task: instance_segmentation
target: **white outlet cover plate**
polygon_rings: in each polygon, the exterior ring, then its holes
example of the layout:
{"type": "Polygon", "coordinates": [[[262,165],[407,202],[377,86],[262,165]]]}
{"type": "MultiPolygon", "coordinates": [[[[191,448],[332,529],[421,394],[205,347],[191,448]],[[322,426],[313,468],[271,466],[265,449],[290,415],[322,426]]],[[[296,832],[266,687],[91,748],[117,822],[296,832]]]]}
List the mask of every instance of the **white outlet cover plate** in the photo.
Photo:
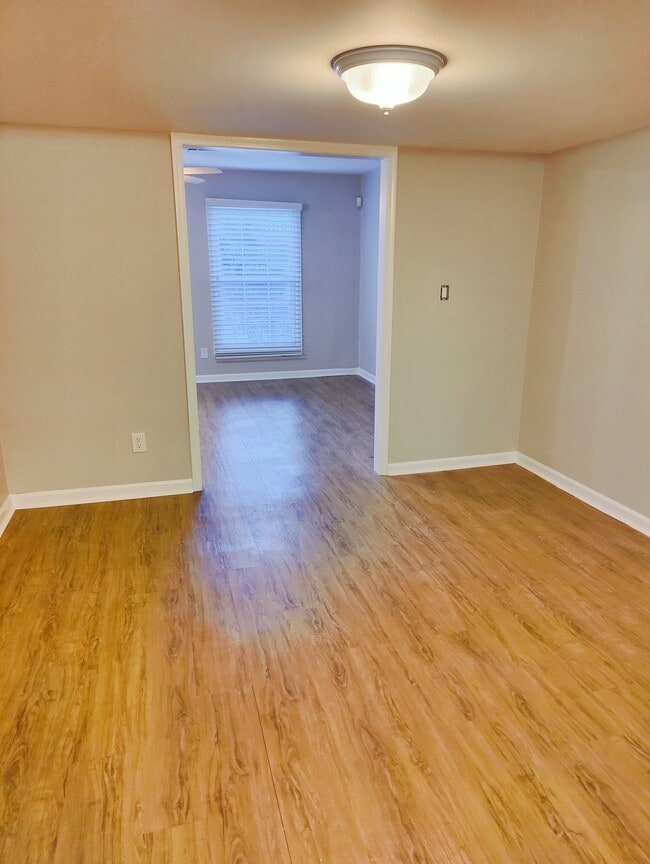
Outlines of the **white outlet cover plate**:
{"type": "Polygon", "coordinates": [[[132,449],[134,453],[145,452],[147,451],[146,437],[144,432],[133,432],[132,435],[132,449]]]}

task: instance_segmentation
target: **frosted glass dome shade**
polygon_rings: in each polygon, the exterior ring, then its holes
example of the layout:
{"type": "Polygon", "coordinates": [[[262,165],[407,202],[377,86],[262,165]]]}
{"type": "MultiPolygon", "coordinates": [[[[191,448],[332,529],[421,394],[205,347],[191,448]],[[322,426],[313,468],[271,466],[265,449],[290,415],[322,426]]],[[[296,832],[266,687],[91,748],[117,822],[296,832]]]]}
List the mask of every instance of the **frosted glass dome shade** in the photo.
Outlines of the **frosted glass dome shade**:
{"type": "Polygon", "coordinates": [[[446,57],[430,49],[397,45],[381,45],[348,50],[337,55],[331,62],[332,67],[343,80],[351,94],[360,101],[377,105],[386,113],[397,105],[413,101],[423,94],[431,81],[446,62],[446,57]]]}
{"type": "Polygon", "coordinates": [[[341,75],[351,94],[360,101],[376,105],[385,110],[389,110],[398,105],[415,100],[425,92],[434,75],[432,70],[423,66],[405,63],[391,62],[380,62],[351,68],[341,75]]]}

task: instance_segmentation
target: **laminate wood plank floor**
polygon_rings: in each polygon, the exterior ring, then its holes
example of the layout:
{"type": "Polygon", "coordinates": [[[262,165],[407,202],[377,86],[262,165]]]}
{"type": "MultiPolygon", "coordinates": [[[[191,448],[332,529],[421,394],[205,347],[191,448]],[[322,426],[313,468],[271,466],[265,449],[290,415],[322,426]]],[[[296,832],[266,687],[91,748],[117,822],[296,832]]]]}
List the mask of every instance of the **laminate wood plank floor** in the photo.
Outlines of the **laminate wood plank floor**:
{"type": "Polygon", "coordinates": [[[574,864],[650,862],[648,599],[650,541],[514,466],[385,479],[372,473],[372,386],[357,378],[208,385],[199,387],[205,491],[197,495],[18,512],[0,542],[0,861],[7,864],[132,864],[574,864]]]}

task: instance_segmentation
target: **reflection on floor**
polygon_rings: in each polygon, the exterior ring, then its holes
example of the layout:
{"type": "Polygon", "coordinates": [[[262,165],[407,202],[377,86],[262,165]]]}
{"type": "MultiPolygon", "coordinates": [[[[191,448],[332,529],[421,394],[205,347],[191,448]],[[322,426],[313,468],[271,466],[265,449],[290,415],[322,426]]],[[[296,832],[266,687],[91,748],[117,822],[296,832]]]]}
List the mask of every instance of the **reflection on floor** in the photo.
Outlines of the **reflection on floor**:
{"type": "Polygon", "coordinates": [[[372,387],[358,378],[206,385],[199,387],[206,489],[202,495],[18,512],[0,543],[1,666],[0,671],[0,860],[8,862],[193,862],[373,864],[528,864],[648,861],[647,734],[649,541],[514,466],[387,479],[372,473],[372,387]]]}

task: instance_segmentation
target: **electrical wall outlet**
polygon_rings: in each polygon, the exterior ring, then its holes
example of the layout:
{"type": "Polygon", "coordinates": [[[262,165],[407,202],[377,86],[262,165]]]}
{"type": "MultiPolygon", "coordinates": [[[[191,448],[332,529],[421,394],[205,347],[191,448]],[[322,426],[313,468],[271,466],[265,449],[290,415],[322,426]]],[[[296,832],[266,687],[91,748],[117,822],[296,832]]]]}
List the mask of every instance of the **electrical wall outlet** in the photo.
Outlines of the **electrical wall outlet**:
{"type": "Polygon", "coordinates": [[[207,359],[208,357],[208,349],[204,347],[201,350],[200,355],[202,359],[207,359]]]}
{"type": "Polygon", "coordinates": [[[133,453],[138,453],[147,451],[146,437],[144,432],[132,432],[132,449],[133,453]]]}

